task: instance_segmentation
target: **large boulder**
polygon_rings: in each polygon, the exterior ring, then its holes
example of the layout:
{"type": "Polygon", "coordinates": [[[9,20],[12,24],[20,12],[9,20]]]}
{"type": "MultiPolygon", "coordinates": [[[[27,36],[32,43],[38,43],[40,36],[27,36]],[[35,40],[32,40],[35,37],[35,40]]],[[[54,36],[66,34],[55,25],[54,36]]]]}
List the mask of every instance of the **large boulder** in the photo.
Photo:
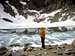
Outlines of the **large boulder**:
{"type": "Polygon", "coordinates": [[[72,47],[75,48],[75,38],[72,43],[72,47]]]}
{"type": "Polygon", "coordinates": [[[2,46],[1,48],[0,46],[0,56],[6,54],[8,50],[6,47],[2,46]]]}

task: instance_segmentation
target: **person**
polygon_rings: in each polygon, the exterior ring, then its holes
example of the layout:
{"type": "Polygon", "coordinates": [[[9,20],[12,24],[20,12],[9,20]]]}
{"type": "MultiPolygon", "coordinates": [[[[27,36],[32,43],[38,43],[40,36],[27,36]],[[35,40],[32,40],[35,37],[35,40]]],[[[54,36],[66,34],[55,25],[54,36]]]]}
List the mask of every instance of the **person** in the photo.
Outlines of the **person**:
{"type": "Polygon", "coordinates": [[[39,28],[39,34],[41,39],[42,47],[43,48],[45,48],[45,36],[46,32],[45,34],[45,29],[46,28],[43,27],[39,28]]]}

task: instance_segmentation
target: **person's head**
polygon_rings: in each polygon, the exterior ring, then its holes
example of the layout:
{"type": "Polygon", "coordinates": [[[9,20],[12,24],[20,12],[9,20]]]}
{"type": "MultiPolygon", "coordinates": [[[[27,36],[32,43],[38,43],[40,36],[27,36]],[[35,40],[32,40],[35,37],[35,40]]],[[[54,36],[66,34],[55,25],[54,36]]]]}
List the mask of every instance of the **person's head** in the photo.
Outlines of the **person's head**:
{"type": "Polygon", "coordinates": [[[45,31],[45,28],[43,27],[40,28],[41,31],[45,31]]]}

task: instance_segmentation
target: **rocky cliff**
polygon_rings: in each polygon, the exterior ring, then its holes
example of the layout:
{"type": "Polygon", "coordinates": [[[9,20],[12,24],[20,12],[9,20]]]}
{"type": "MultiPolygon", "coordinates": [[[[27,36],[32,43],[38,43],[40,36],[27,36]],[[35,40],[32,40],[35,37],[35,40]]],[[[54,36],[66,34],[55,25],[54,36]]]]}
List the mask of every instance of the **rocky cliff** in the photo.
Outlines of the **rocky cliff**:
{"type": "MultiPolygon", "coordinates": [[[[12,17],[8,18],[10,17],[6,18],[4,17],[2,13],[2,18],[0,17],[1,20],[3,19],[5,21],[15,23],[13,21],[17,22],[17,21],[19,21],[19,23],[21,23],[21,19],[23,22],[25,18],[26,20],[28,16],[32,16],[36,17],[32,19],[34,21],[32,22],[37,22],[37,23],[45,21],[51,23],[65,21],[72,23],[70,22],[75,21],[75,2],[72,0],[0,0],[0,4],[4,7],[3,11],[15,18],[15,19],[10,18],[12,17]],[[50,13],[51,13],[54,12],[55,13],[53,17],[50,13]],[[58,10],[61,9],[61,10],[56,13],[55,11],[58,10]],[[40,20],[39,17],[42,15],[43,15],[40,20]],[[17,13],[18,14],[17,18],[18,17],[17,19],[16,17],[17,13]],[[23,15],[23,20],[20,18],[22,18],[23,15]]],[[[63,28],[58,27],[53,29],[57,30],[55,31],[59,31],[59,29],[62,30],[67,30],[66,27],[61,27],[63,28]]],[[[69,31],[70,29],[71,31],[72,26],[71,27],[67,27],[69,31]]],[[[29,22],[32,20],[28,21],[29,22]]],[[[2,10],[2,8],[0,9],[2,10]]],[[[3,25],[3,22],[1,21],[2,22],[3,25]]],[[[16,23],[17,25],[18,23],[16,23]]],[[[73,29],[75,29],[74,27],[73,29]]]]}
{"type": "MultiPolygon", "coordinates": [[[[4,6],[5,10],[4,11],[11,14],[13,16],[15,16],[16,13],[14,12],[10,5],[14,6],[18,11],[20,15],[22,15],[26,16],[28,14],[26,13],[32,14],[29,12],[25,13],[24,14],[24,10],[30,9],[33,10],[44,10],[40,13],[49,13],[60,8],[64,8],[62,9],[66,8],[70,8],[68,9],[73,8],[74,8],[75,4],[75,2],[72,0],[1,0],[0,3],[4,6]]],[[[34,12],[33,14],[35,14],[34,12]]]]}

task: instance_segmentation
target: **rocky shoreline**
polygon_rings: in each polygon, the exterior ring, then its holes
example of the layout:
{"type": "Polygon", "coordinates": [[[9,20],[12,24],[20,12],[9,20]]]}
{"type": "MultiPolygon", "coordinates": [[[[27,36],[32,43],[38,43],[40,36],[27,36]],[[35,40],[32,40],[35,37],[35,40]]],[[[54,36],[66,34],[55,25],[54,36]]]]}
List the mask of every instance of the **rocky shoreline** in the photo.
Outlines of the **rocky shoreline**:
{"type": "Polygon", "coordinates": [[[45,45],[46,48],[44,49],[40,47],[36,47],[26,46],[16,46],[18,45],[15,46],[3,47],[4,46],[0,47],[0,56],[75,56],[75,49],[74,40],[71,45],[67,44],[57,45],[45,45]]]}

